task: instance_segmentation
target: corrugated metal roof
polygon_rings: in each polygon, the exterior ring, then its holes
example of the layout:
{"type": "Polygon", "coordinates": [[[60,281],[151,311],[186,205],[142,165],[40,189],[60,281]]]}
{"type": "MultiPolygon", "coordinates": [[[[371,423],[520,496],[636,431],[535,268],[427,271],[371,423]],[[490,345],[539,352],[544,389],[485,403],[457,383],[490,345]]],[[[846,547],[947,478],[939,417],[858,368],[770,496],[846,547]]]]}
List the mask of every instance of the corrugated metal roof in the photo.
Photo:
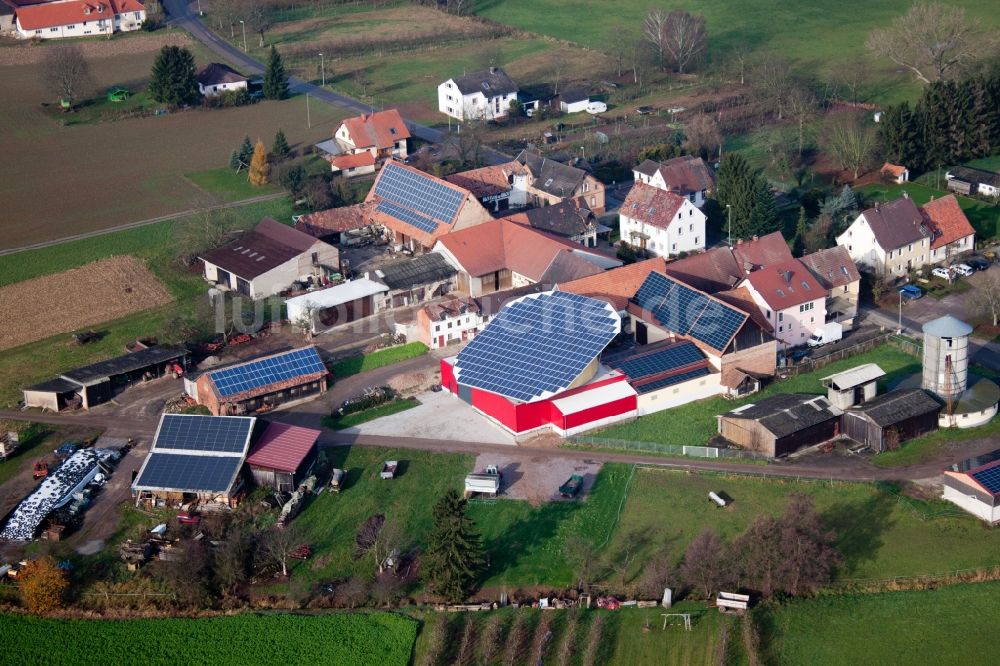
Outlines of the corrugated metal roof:
{"type": "Polygon", "coordinates": [[[317,430],[280,423],[271,422],[246,460],[248,465],[294,473],[313,448],[321,433],[317,430]]]}
{"type": "Polygon", "coordinates": [[[822,378],[825,386],[827,381],[838,390],[844,390],[861,385],[885,376],[887,374],[876,364],[865,364],[843,372],[832,375],[822,378]]]}

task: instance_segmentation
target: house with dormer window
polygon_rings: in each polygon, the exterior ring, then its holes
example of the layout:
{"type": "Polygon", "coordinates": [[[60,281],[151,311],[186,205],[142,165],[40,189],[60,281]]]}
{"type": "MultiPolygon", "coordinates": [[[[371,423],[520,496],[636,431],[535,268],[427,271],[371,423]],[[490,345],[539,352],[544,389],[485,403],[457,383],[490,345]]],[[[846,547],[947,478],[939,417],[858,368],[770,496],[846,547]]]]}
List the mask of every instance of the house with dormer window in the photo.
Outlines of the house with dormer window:
{"type": "Polygon", "coordinates": [[[439,111],[460,121],[471,120],[493,120],[505,117],[509,112],[511,102],[517,99],[518,87],[501,68],[491,67],[487,70],[480,71],[449,79],[438,86],[439,111]]]}
{"type": "Polygon", "coordinates": [[[703,250],[705,246],[705,230],[706,216],[687,198],[676,193],[638,182],[631,189],[619,211],[620,236],[623,241],[633,246],[665,258],[688,252],[703,250]]]}
{"type": "Polygon", "coordinates": [[[140,0],[57,0],[33,4],[16,5],[14,15],[14,28],[18,37],[26,39],[51,39],[107,35],[118,32],[139,30],[146,17],[144,5],[140,0]]]}

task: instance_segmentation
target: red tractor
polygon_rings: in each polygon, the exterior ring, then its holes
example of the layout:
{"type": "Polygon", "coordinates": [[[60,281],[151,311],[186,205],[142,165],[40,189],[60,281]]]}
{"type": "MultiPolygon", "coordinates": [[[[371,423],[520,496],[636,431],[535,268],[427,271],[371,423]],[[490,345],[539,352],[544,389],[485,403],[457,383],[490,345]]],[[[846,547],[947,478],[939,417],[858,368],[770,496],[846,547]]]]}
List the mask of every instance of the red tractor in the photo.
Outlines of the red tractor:
{"type": "Polygon", "coordinates": [[[36,480],[44,478],[48,475],[49,469],[47,460],[39,460],[34,463],[33,470],[33,479],[36,480]]]}

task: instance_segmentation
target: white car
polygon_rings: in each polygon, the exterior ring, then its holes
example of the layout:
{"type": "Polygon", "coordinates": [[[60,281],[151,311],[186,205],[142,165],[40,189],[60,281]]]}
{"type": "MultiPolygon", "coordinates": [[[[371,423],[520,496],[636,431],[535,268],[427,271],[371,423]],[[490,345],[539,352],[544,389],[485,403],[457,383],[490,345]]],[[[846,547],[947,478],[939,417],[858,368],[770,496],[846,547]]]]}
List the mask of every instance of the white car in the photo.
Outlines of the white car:
{"type": "Polygon", "coordinates": [[[973,275],[974,271],[970,266],[964,263],[960,263],[962,264],[953,265],[952,268],[956,273],[962,276],[967,277],[973,275]]]}
{"type": "Polygon", "coordinates": [[[936,267],[930,272],[934,277],[938,277],[943,279],[950,280],[951,278],[951,274],[947,268],[941,267],[936,267]]]}
{"type": "Polygon", "coordinates": [[[592,114],[596,114],[603,113],[607,111],[607,104],[603,102],[599,101],[592,101],[588,103],[586,108],[586,112],[592,114]]]}

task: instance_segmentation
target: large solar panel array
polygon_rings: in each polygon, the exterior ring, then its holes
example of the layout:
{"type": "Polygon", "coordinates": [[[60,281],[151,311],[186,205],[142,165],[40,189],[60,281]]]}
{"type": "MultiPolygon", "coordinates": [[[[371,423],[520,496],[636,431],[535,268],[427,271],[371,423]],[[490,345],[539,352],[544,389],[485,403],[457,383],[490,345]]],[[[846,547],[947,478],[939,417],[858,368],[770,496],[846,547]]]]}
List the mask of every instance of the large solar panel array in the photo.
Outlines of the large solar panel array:
{"type": "MultiPolygon", "coordinates": [[[[420,214],[410,218],[428,218],[432,221],[441,221],[450,222],[457,214],[465,198],[463,192],[447,186],[426,175],[413,172],[397,164],[390,162],[384,167],[375,189],[375,194],[383,200],[379,205],[379,209],[395,217],[398,215],[382,208],[383,202],[407,208],[420,214]]],[[[412,225],[408,219],[398,218],[412,225]]]]}
{"type": "Polygon", "coordinates": [[[434,233],[438,226],[438,223],[430,218],[387,201],[381,201],[377,206],[377,211],[381,212],[428,233],[434,233]]]}
{"type": "Polygon", "coordinates": [[[693,343],[683,342],[652,353],[629,358],[613,366],[624,373],[630,380],[636,380],[680,368],[705,359],[704,355],[693,343]]]}
{"type": "Polygon", "coordinates": [[[164,414],[153,445],[153,452],[161,449],[184,450],[219,453],[242,454],[245,450],[250,432],[255,420],[249,417],[224,417],[193,415],[164,414]]]}
{"type": "Polygon", "coordinates": [[[970,474],[974,479],[989,491],[995,494],[1000,493],[1000,466],[995,466],[970,474]]]}
{"type": "Polygon", "coordinates": [[[526,297],[509,304],[459,354],[455,363],[455,376],[460,384],[475,387],[525,402],[547,397],[566,389],[601,352],[620,330],[620,319],[611,306],[602,301],[565,292],[554,291],[526,297]]]}
{"type": "Polygon", "coordinates": [[[639,394],[644,394],[702,376],[708,375],[711,371],[707,368],[702,368],[674,375],[642,385],[634,387],[639,394]]]}
{"type": "Polygon", "coordinates": [[[228,490],[243,459],[239,456],[208,456],[160,453],[152,452],[146,462],[141,474],[135,483],[136,487],[166,489],[196,492],[224,492],[228,490]]]}
{"type": "Polygon", "coordinates": [[[226,397],[267,386],[293,378],[317,373],[325,372],[325,367],[315,347],[307,347],[271,357],[216,371],[210,373],[212,380],[220,396],[226,397]]]}
{"type": "Polygon", "coordinates": [[[635,301],[640,307],[651,312],[664,327],[678,334],[690,336],[722,352],[749,315],[711,299],[705,294],[657,273],[651,273],[636,294],[635,301]]]}

